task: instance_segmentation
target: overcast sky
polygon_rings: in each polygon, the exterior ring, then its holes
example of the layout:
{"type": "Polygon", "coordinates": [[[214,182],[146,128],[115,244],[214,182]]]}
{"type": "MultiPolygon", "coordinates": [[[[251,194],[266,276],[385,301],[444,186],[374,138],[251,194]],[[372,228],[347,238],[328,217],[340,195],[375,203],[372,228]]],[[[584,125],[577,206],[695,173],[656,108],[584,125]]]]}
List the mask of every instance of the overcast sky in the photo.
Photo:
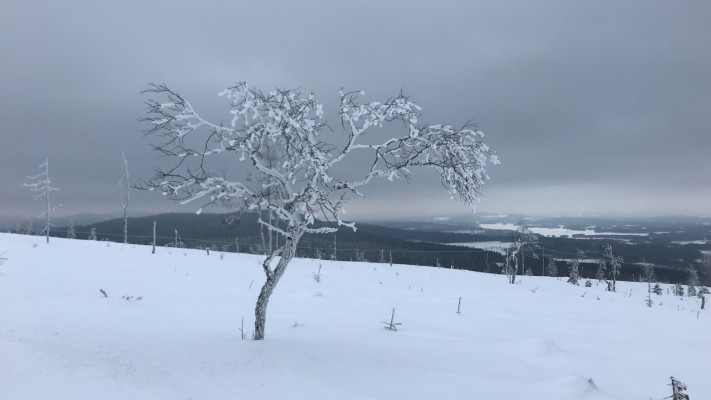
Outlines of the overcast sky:
{"type": "MultiPolygon", "coordinates": [[[[43,210],[20,185],[49,157],[52,181],[61,190],[53,194],[62,214],[120,211],[118,182],[122,173],[121,150],[127,152],[133,181],[148,178],[157,161],[137,119],[144,114],[144,97],[138,93],[149,82],[166,83],[211,117],[228,120],[227,104],[216,94],[230,84],[240,80],[265,90],[282,87],[314,90],[330,115],[335,115],[339,87],[366,91],[366,100],[382,100],[403,90],[423,107],[421,122],[460,125],[473,118],[486,135],[486,142],[497,151],[502,164],[491,168],[478,211],[545,215],[634,214],[711,214],[711,1],[667,1],[252,1],[0,1],[0,214],[32,217],[43,210]]],[[[417,217],[459,214],[469,209],[451,200],[432,174],[416,174],[411,184],[377,185],[366,191],[369,199],[354,201],[346,208],[353,217],[417,217]]],[[[134,192],[131,208],[136,211],[195,210],[197,206],[177,206],[156,193],[134,192]]]]}

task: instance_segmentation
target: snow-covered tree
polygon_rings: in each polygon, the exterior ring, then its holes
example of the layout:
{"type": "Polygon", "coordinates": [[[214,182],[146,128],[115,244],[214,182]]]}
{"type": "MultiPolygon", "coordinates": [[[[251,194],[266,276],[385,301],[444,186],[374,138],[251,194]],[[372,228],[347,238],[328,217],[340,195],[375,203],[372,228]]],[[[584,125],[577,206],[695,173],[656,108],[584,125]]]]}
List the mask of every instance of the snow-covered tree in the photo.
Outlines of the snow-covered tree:
{"type": "Polygon", "coordinates": [[[75,239],[76,237],[75,231],[75,227],[73,223],[73,220],[70,220],[70,222],[69,226],[67,230],[67,238],[70,239],[75,239]]]}
{"type": "Polygon", "coordinates": [[[699,276],[695,268],[691,267],[690,266],[688,279],[686,284],[693,286],[698,286],[700,283],[699,276]]]}
{"type": "Polygon", "coordinates": [[[647,282],[656,281],[656,277],[654,268],[654,264],[644,262],[643,267],[643,273],[641,279],[645,282],[647,282]]]}
{"type": "Polygon", "coordinates": [[[557,277],[558,275],[558,269],[554,259],[549,257],[549,261],[547,265],[547,275],[551,277],[557,277]]]}
{"type": "Polygon", "coordinates": [[[688,285],[687,286],[687,295],[690,297],[696,297],[697,295],[697,290],[695,286],[690,284],[688,285]]]}
{"type": "Polygon", "coordinates": [[[251,211],[267,210],[275,217],[271,222],[259,219],[261,225],[283,239],[266,257],[262,265],[266,278],[256,303],[254,339],[264,339],[267,306],[272,293],[295,254],[297,245],[303,234],[336,232],[333,226],[314,227],[318,220],[329,220],[340,226],[355,227],[341,218],[347,194],[362,196],[359,190],[377,178],[408,178],[415,167],[429,167],[438,172],[442,184],[453,197],[473,206],[479,200],[483,183],[488,179],[485,169],[487,163],[498,163],[496,156],[482,140],[483,134],[468,123],[460,129],[447,125],[422,125],[418,123],[421,108],[401,94],[382,102],[359,103],[362,92],[341,92],[339,116],[345,138],[331,143],[324,141],[321,134],[327,127],[322,105],[313,96],[297,90],[277,89],[268,93],[251,88],[245,83],[239,83],[220,93],[230,101],[232,119],[226,124],[211,122],[201,116],[188,101],[164,85],[150,85],[146,92],[160,100],[149,99],[146,121],[151,124],[146,133],[158,141],[153,148],[176,161],[167,169],[158,168],[147,186],[183,203],[202,202],[203,207],[212,204],[239,206],[251,211]],[[373,138],[365,139],[365,133],[386,124],[405,126],[404,135],[375,143],[373,138]],[[356,167],[344,168],[341,164],[357,151],[367,152],[371,160],[360,172],[356,167]],[[251,184],[241,174],[247,169],[261,178],[258,184],[251,184]],[[235,168],[219,173],[229,156],[235,168]],[[276,154],[278,162],[269,166],[269,152],[276,154]],[[212,161],[222,158],[223,163],[212,161]]]}
{"type": "Polygon", "coordinates": [[[28,177],[31,181],[28,183],[23,183],[22,187],[28,187],[34,194],[34,200],[42,200],[45,204],[45,210],[39,217],[45,216],[45,226],[43,230],[46,236],[46,242],[49,243],[49,238],[51,226],[51,215],[56,207],[50,201],[50,193],[59,189],[52,186],[49,174],[49,162],[47,158],[46,161],[37,167],[42,168],[42,172],[34,176],[28,177]]]}
{"type": "Polygon", "coordinates": [[[657,295],[661,295],[663,294],[663,290],[659,284],[660,283],[656,283],[654,287],[652,288],[652,292],[653,292],[657,295]]]}
{"type": "Polygon", "coordinates": [[[600,259],[598,263],[598,269],[596,275],[596,279],[599,281],[605,280],[606,270],[606,263],[604,259],[600,259]]]}
{"type": "Polygon", "coordinates": [[[519,266],[519,259],[518,255],[520,252],[523,244],[519,237],[514,239],[507,249],[505,257],[505,263],[502,272],[507,276],[509,284],[515,284],[518,272],[519,266]]]}
{"type": "Polygon", "coordinates": [[[97,239],[96,228],[94,227],[92,227],[90,231],[90,233],[87,239],[90,240],[96,241],[97,239]]]}
{"type": "Polygon", "coordinates": [[[532,275],[530,268],[526,268],[525,263],[526,256],[531,256],[536,259],[538,259],[538,255],[534,251],[539,248],[538,241],[538,237],[530,230],[525,221],[522,220],[517,223],[517,231],[518,239],[521,243],[521,245],[518,253],[521,258],[521,269],[525,275],[532,275]]]}
{"type": "Polygon", "coordinates": [[[683,297],[684,295],[684,289],[681,283],[676,283],[674,286],[674,294],[677,296],[683,297]]]}
{"type": "Polygon", "coordinates": [[[684,392],[688,389],[686,385],[682,382],[678,380],[671,376],[671,384],[673,393],[670,400],[690,400],[690,397],[684,392]]]}
{"type": "Polygon", "coordinates": [[[613,253],[612,246],[608,244],[604,246],[603,254],[607,263],[608,263],[610,267],[609,274],[612,279],[611,283],[605,279],[605,280],[608,285],[608,290],[616,293],[616,279],[620,272],[619,272],[623,258],[619,256],[615,256],[613,253]]]}
{"type": "Polygon", "coordinates": [[[34,235],[35,233],[33,224],[31,220],[30,220],[23,222],[19,229],[19,233],[25,235],[34,235]]]}
{"type": "Polygon", "coordinates": [[[123,210],[124,224],[123,233],[124,231],[124,244],[128,244],[128,214],[127,212],[130,201],[130,192],[129,194],[130,184],[129,175],[128,162],[123,151],[122,150],[122,155],[124,171],[124,176],[120,180],[118,184],[121,190],[120,199],[120,203],[123,210]]]}
{"type": "Polygon", "coordinates": [[[569,278],[567,282],[575,285],[579,285],[579,281],[581,280],[580,271],[579,265],[582,254],[579,249],[576,256],[568,261],[568,269],[569,275],[568,273],[569,278]]]}

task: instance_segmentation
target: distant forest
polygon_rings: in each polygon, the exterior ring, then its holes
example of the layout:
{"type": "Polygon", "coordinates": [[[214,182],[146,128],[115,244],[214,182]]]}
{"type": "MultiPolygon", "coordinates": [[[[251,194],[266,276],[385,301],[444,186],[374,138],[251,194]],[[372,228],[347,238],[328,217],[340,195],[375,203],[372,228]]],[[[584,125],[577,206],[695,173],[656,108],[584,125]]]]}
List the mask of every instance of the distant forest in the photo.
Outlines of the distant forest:
{"type": "MultiPolygon", "coordinates": [[[[500,252],[450,245],[446,243],[497,242],[511,242],[514,233],[509,231],[483,230],[479,233],[460,233],[429,230],[403,229],[358,223],[356,231],[341,226],[335,234],[307,234],[300,240],[297,257],[404,264],[461,269],[481,272],[500,273],[505,259],[500,252]]],[[[608,243],[612,244],[615,254],[623,257],[624,261],[619,280],[638,280],[643,271],[643,262],[655,265],[655,272],[658,282],[686,283],[690,268],[696,269],[705,285],[710,285],[711,252],[704,254],[699,251],[709,245],[673,245],[671,239],[662,235],[621,240],[616,237],[591,239],[587,238],[549,237],[537,235],[540,247],[535,256],[526,256],[525,265],[535,275],[541,275],[550,258],[556,260],[559,276],[567,276],[567,261],[582,252],[581,269],[583,279],[595,279],[598,267],[597,259],[602,256],[602,246],[608,243]]],[[[238,246],[241,253],[262,254],[269,241],[268,234],[260,229],[257,213],[208,214],[173,213],[129,219],[129,243],[146,245],[152,243],[153,223],[156,223],[157,246],[175,247],[176,243],[180,247],[235,252],[238,246]]],[[[94,227],[98,240],[123,241],[123,219],[113,219],[88,225],[75,226],[76,238],[86,239],[94,227]]],[[[52,236],[65,237],[68,227],[57,227],[52,230],[52,236]]],[[[686,228],[683,233],[688,236],[690,228],[686,228]]]]}

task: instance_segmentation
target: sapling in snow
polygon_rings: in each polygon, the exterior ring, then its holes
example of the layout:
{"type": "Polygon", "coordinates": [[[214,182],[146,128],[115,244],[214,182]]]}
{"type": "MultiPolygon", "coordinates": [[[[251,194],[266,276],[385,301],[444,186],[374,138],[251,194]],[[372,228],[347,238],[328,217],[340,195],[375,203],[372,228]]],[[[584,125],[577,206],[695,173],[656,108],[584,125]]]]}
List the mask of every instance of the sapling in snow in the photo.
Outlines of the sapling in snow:
{"type": "Polygon", "coordinates": [[[579,271],[579,262],[577,258],[574,258],[570,260],[569,259],[568,264],[569,278],[567,282],[578,286],[580,278],[579,271]]]}
{"type": "Polygon", "coordinates": [[[697,296],[697,291],[696,286],[700,285],[699,277],[697,271],[691,266],[689,272],[689,276],[687,282],[687,293],[689,297],[697,296]]]}
{"type": "Polygon", "coordinates": [[[676,283],[674,286],[674,294],[677,296],[683,297],[684,295],[684,289],[681,283],[676,283]]]}
{"type": "Polygon", "coordinates": [[[612,279],[611,283],[605,279],[605,280],[608,285],[608,290],[616,293],[616,281],[617,277],[620,273],[619,269],[620,270],[623,259],[622,257],[614,255],[611,244],[607,244],[604,248],[603,254],[606,260],[610,267],[609,275],[612,279]]]}
{"type": "Polygon", "coordinates": [[[321,272],[322,266],[320,263],[319,266],[318,272],[312,273],[313,280],[317,283],[320,283],[321,281],[321,272]]]}
{"type": "Polygon", "coordinates": [[[244,319],[242,316],[241,322],[240,329],[239,327],[240,332],[240,336],[242,340],[245,340],[247,336],[246,332],[244,329],[244,319]]]}
{"type": "Polygon", "coordinates": [[[515,284],[518,271],[518,255],[522,248],[523,243],[519,238],[515,238],[506,250],[505,261],[502,272],[506,275],[510,284],[515,284]]]}
{"type": "Polygon", "coordinates": [[[38,216],[40,217],[45,216],[45,226],[43,230],[46,236],[46,242],[49,243],[50,230],[52,225],[51,222],[51,214],[58,207],[50,202],[50,193],[59,189],[55,187],[51,186],[51,182],[49,174],[49,162],[47,158],[46,161],[37,167],[45,169],[37,175],[28,177],[30,180],[29,184],[24,182],[22,186],[27,188],[34,193],[33,199],[43,201],[46,209],[38,216]]]}
{"type": "Polygon", "coordinates": [[[647,282],[655,281],[656,280],[656,276],[653,264],[645,262],[644,263],[643,268],[642,281],[647,282]]]}
{"type": "Polygon", "coordinates": [[[656,294],[657,295],[661,295],[663,294],[663,290],[659,284],[660,283],[656,283],[654,287],[652,288],[652,292],[656,294]]]}
{"type": "Polygon", "coordinates": [[[32,222],[33,221],[30,220],[23,222],[19,229],[19,233],[25,235],[34,235],[35,233],[34,227],[32,222]]]}
{"type": "Polygon", "coordinates": [[[75,227],[73,223],[73,220],[70,220],[70,222],[69,226],[67,230],[67,238],[70,239],[75,239],[76,237],[75,231],[75,227]]]}
{"type": "Polygon", "coordinates": [[[678,380],[673,377],[671,377],[672,394],[671,399],[674,400],[688,400],[691,398],[684,392],[688,389],[686,385],[682,382],[678,380]]]}
{"type": "Polygon", "coordinates": [[[518,222],[517,231],[518,239],[521,244],[518,250],[518,252],[521,258],[521,269],[526,276],[533,276],[531,269],[525,266],[525,262],[526,256],[530,256],[538,260],[538,256],[534,251],[540,247],[538,244],[538,238],[529,228],[525,222],[522,220],[518,222]]]}
{"type": "Polygon", "coordinates": [[[397,331],[397,326],[402,325],[402,323],[396,322],[395,322],[394,318],[395,312],[395,308],[393,308],[391,316],[390,322],[381,322],[387,325],[383,328],[394,331],[397,331]]]}
{"type": "Polygon", "coordinates": [[[598,282],[605,280],[606,270],[606,263],[604,259],[600,259],[598,263],[598,269],[596,274],[596,278],[598,282]]]}
{"type": "Polygon", "coordinates": [[[340,92],[339,123],[343,128],[344,140],[338,145],[323,141],[321,133],[328,128],[321,105],[312,94],[298,90],[278,89],[267,93],[251,88],[245,83],[239,83],[220,93],[230,101],[231,120],[226,124],[210,122],[202,117],[189,102],[165,85],[152,85],[144,92],[159,97],[161,101],[147,100],[147,135],[156,139],[155,149],[175,162],[169,169],[158,169],[146,188],[160,190],[165,195],[182,203],[202,202],[202,206],[217,204],[238,206],[250,211],[266,210],[274,220],[259,219],[259,224],[276,236],[278,245],[268,252],[262,265],[266,278],[255,307],[255,339],[264,339],[267,306],[271,295],[293,257],[301,237],[307,233],[335,233],[337,226],[356,227],[341,218],[346,195],[362,196],[360,189],[380,177],[390,180],[409,177],[416,167],[432,168],[439,174],[441,183],[453,197],[473,206],[479,200],[483,184],[487,181],[486,163],[498,164],[496,156],[482,140],[483,134],[468,123],[460,129],[445,124],[423,125],[418,122],[421,108],[401,94],[382,102],[359,103],[362,92],[340,92]],[[404,134],[376,144],[364,142],[364,133],[390,124],[405,126],[404,134]],[[355,167],[348,168],[348,177],[335,172],[343,160],[350,158],[355,152],[366,153],[372,158],[360,171],[355,167]],[[234,167],[226,171],[210,170],[206,158],[230,158],[234,167]],[[329,226],[313,227],[319,219],[334,222],[329,226]],[[247,168],[253,174],[251,182],[242,175],[247,168]]]}
{"type": "Polygon", "coordinates": [[[690,284],[688,285],[687,286],[687,294],[689,297],[693,297],[697,296],[697,291],[695,286],[690,284]]]}
{"type": "Polygon", "coordinates": [[[547,266],[547,275],[550,277],[557,277],[558,275],[558,271],[557,266],[554,259],[550,257],[547,266]]]}
{"type": "Polygon", "coordinates": [[[579,282],[581,279],[579,267],[579,261],[583,254],[579,249],[575,257],[568,261],[568,265],[569,277],[568,282],[575,285],[579,285],[579,282]]]}
{"type": "Polygon", "coordinates": [[[651,283],[650,278],[651,280],[651,275],[647,275],[648,282],[647,280],[648,286],[648,296],[645,302],[648,307],[652,307],[653,303],[651,296],[652,290],[651,283]]]}
{"type": "Polygon", "coordinates": [[[122,155],[124,171],[124,175],[119,182],[119,187],[121,188],[120,201],[121,206],[123,210],[123,214],[124,224],[123,228],[124,240],[124,244],[128,244],[128,208],[130,201],[130,196],[129,192],[130,186],[129,173],[128,166],[128,162],[123,151],[122,150],[122,155]]]}

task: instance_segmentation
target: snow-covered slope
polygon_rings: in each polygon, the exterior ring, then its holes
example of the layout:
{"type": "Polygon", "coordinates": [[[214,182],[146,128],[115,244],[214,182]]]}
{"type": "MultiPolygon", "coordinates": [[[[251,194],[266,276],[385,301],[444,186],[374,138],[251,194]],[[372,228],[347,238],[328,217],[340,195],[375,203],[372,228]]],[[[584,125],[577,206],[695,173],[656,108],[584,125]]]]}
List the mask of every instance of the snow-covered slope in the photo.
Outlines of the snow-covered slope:
{"type": "Polygon", "coordinates": [[[520,284],[510,286],[502,276],[424,267],[295,259],[273,295],[268,313],[267,341],[240,340],[241,319],[248,334],[252,330],[253,306],[263,278],[258,256],[161,248],[152,256],[150,247],[60,239],[45,244],[41,238],[0,234],[0,250],[8,260],[0,269],[0,399],[194,399],[513,399],[646,399],[670,396],[669,376],[685,381],[692,399],[711,398],[711,326],[708,309],[700,312],[698,299],[656,295],[654,308],[645,307],[646,285],[619,282],[619,293],[605,293],[601,285],[586,288],[550,278],[523,277],[520,284]],[[382,329],[395,307],[399,332],[382,329]],[[322,263],[321,284],[311,277],[322,263]],[[456,314],[458,297],[462,296],[462,314],[456,314]]]}

